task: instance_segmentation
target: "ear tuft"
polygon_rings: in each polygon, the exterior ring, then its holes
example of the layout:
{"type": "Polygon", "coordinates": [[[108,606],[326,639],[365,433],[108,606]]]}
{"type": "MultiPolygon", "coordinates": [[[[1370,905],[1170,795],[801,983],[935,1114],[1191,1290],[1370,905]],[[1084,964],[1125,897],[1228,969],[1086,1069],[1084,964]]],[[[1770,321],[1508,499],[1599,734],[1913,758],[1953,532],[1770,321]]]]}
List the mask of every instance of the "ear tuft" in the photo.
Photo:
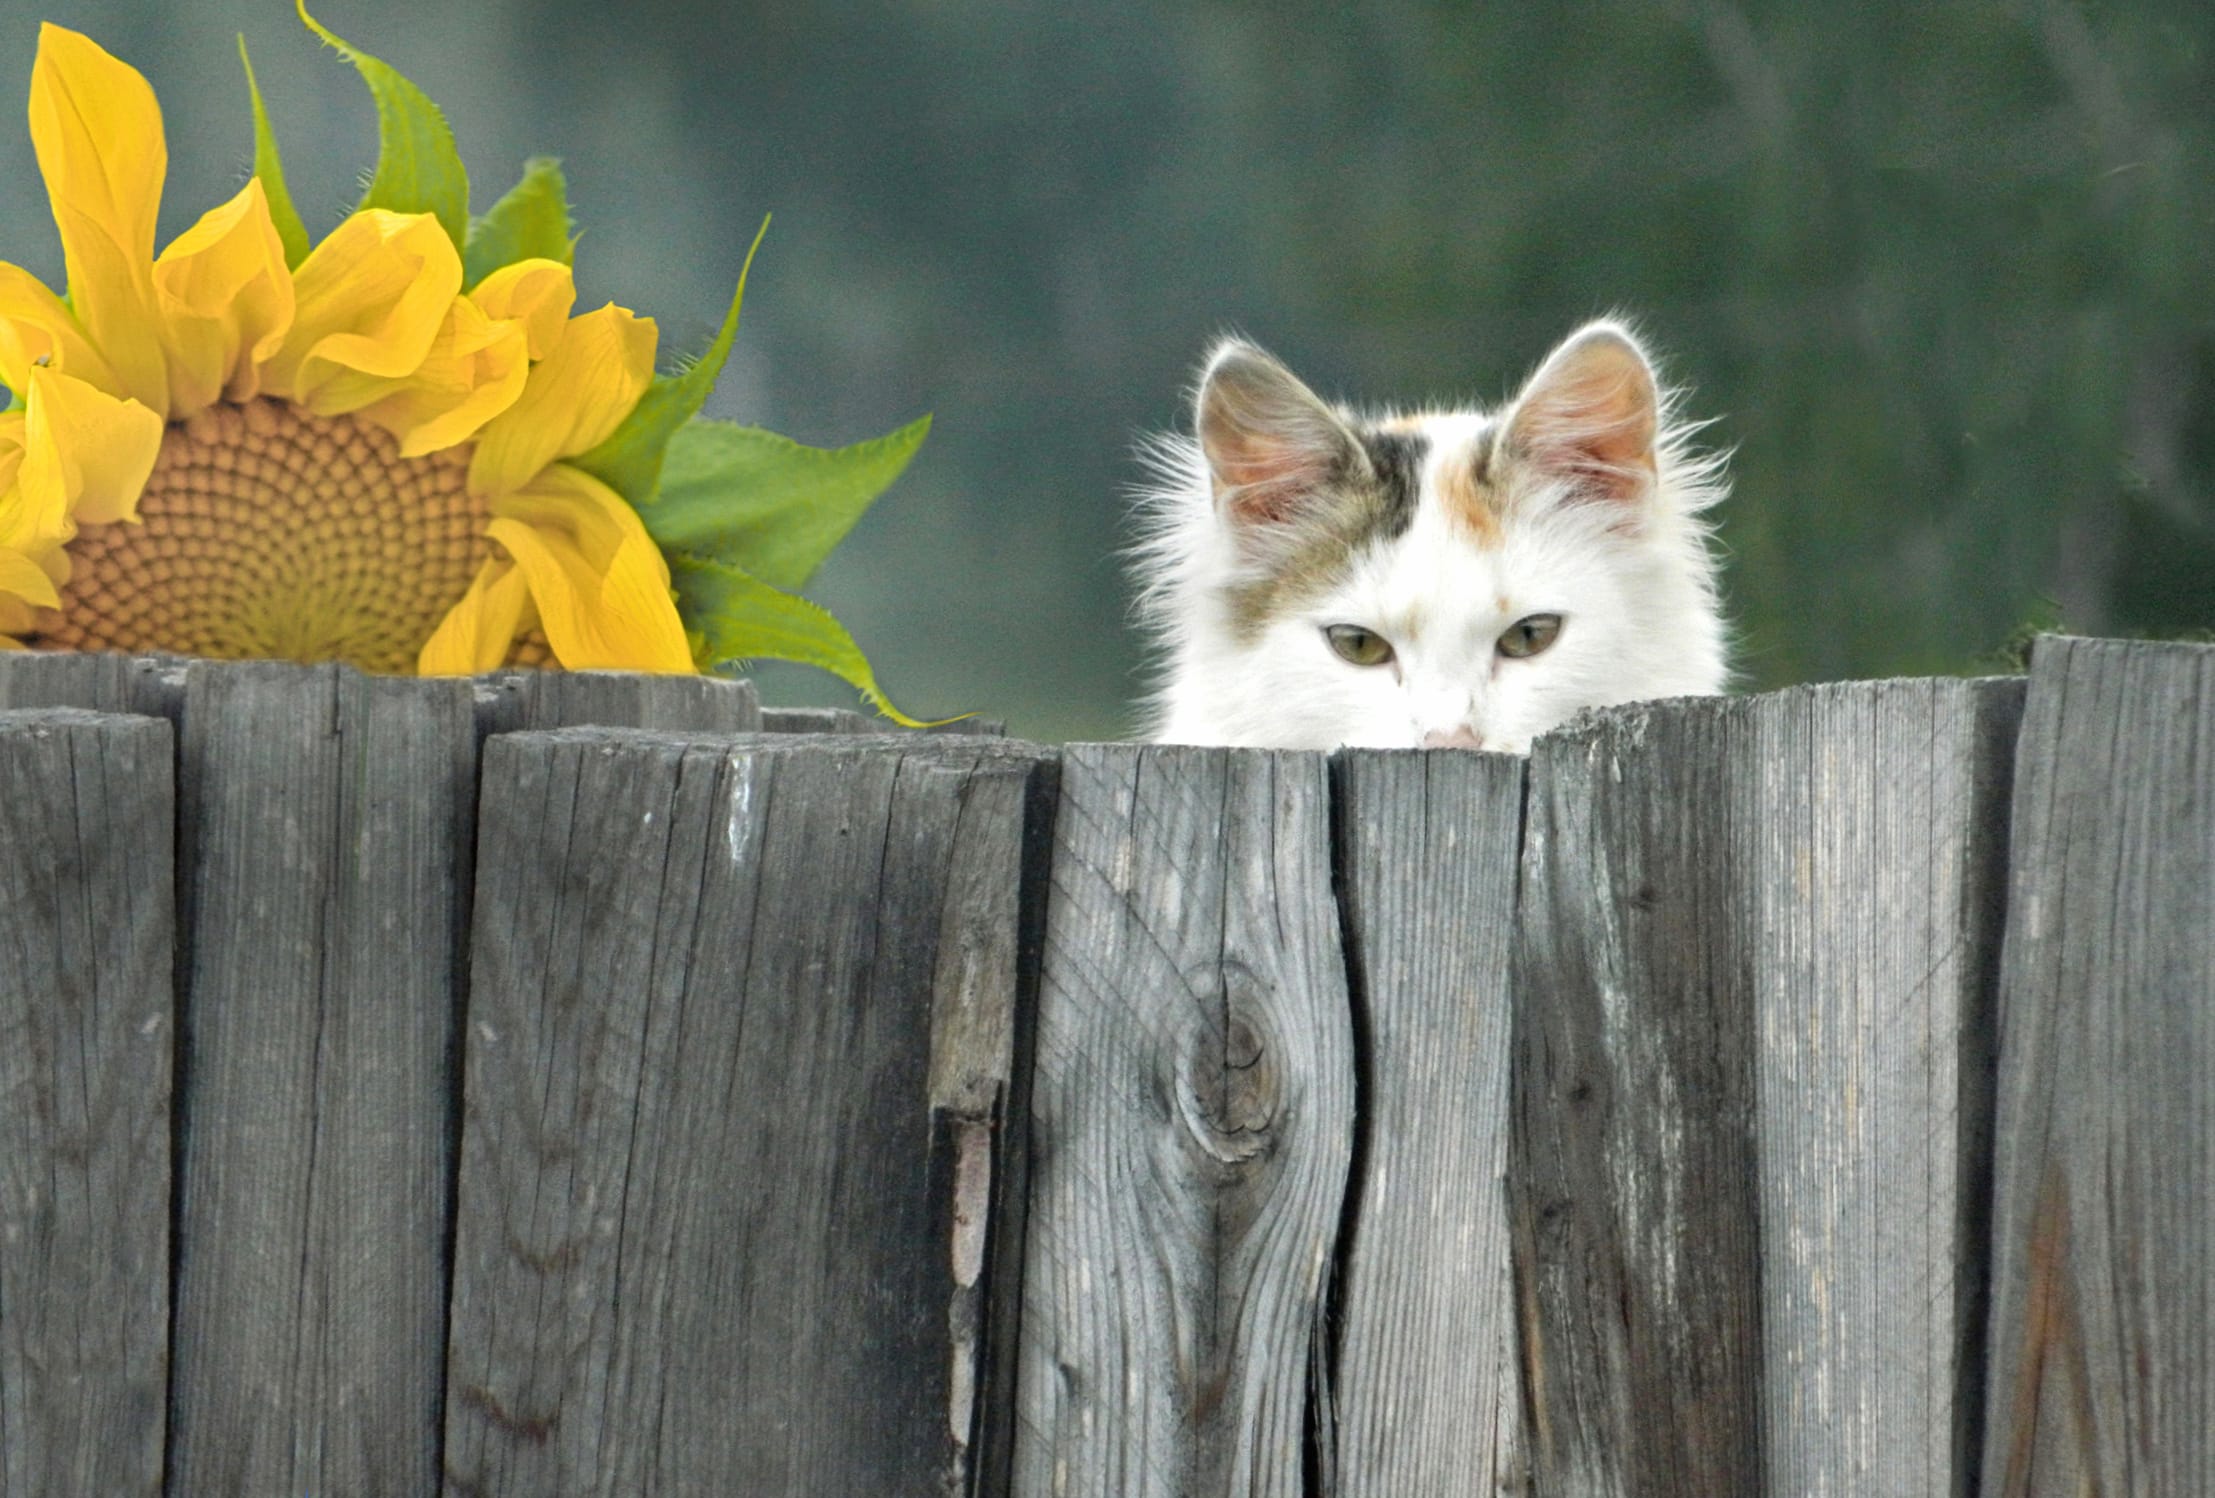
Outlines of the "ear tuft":
{"type": "Polygon", "coordinates": [[[1652,492],[1657,470],[1655,451],[1660,399],[1652,367],[1638,343],[1618,323],[1590,323],[1562,343],[1530,379],[1514,403],[1504,427],[1507,451],[1551,476],[1568,480],[1577,496],[1620,503],[1640,502],[1652,492]]]}
{"type": "Polygon", "coordinates": [[[1327,483],[1364,461],[1359,445],[1337,416],[1285,366],[1255,345],[1231,338],[1218,346],[1205,369],[1197,399],[1195,429],[1209,469],[1218,508],[1228,519],[1241,524],[1277,524],[1294,519],[1327,483]]]}

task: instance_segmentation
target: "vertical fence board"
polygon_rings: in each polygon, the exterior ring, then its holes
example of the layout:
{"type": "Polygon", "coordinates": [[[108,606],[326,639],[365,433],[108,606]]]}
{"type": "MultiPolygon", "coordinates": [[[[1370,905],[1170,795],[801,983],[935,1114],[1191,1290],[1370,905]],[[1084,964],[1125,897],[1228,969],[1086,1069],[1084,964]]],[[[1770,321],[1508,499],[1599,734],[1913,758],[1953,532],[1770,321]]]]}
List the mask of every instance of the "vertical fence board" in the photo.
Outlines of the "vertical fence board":
{"type": "Polygon", "coordinates": [[[1022,1494],[1214,1495],[1300,1493],[1310,1364],[1321,1364],[1321,1307],[1350,1159],[1353,1100],[1351,1023],[1330,876],[1326,761],[1314,755],[1083,745],[1065,755],[1042,980],[1032,1114],[1033,1172],[1025,1274],[1015,1487],[1022,1494]]]}
{"type": "Polygon", "coordinates": [[[1749,978],[1731,951],[1744,924],[1733,867],[1745,859],[1727,815],[1731,763],[1745,760],[1751,729],[1736,703],[1668,710],[1628,709],[1534,746],[1514,973],[1515,1025],[1510,1201],[1516,1228],[1522,1341],[1537,1491],[1644,1498],[1760,1493],[1757,1166],[1753,1141],[1755,1028],[1749,978]]]}
{"type": "Polygon", "coordinates": [[[1990,1100],[1992,945],[1998,927],[2008,754],[2020,689],[2009,683],[1901,682],[1791,691],[1755,700],[1628,708],[1541,744],[1534,758],[1518,950],[1515,1215],[1522,1241],[1524,1344],[1539,1490],[1639,1495],[1966,1493],[1978,1399],[1976,1340],[1990,1100]]]}
{"type": "Polygon", "coordinates": [[[448,1389],[447,1490],[456,1494],[965,1491],[987,1329],[979,1320],[989,1236],[965,1218],[990,1201],[992,1157],[961,1126],[990,1119],[1015,1055],[1020,872],[1037,760],[949,740],[735,748],[657,736],[524,734],[488,745],[448,1389]]]}
{"type": "Polygon", "coordinates": [[[2062,639],[2038,643],[2021,743],[2010,903],[2002,982],[2002,1060],[1985,1492],[2003,1498],[2037,1495],[2206,1494],[2215,1491],[2215,1078],[2215,647],[2062,639]]]}
{"type": "Polygon", "coordinates": [[[168,724],[145,718],[52,711],[0,713],[0,1496],[27,1498],[157,1494],[161,1484],[168,1333],[173,924],[171,892],[172,738],[168,724]]]}
{"type": "Polygon", "coordinates": [[[1868,1492],[1973,1495],[1985,1301],[1997,951],[2002,927],[2008,798],[2021,683],[1855,683],[1772,698],[1757,706],[1759,773],[1748,785],[1754,850],[1748,943],[1761,1027],[1758,1125],[1762,1191],[1765,1438],[1770,1492],[1856,1498],[1868,1492]]]}
{"type": "Polygon", "coordinates": [[[1508,1133],[1509,958],[1515,911],[1523,761],[1493,754],[1357,752],[1334,759],[1340,881],[1361,1048],[1362,1138],[1342,1245],[1341,1330],[1335,1382],[1336,1492],[1350,1498],[1398,1498],[1417,1493],[1494,1492],[1517,1481],[1515,1364],[1504,1184],[1508,1133]]]}
{"type": "Polygon", "coordinates": [[[184,866],[194,890],[187,997],[171,1472],[177,1492],[420,1494],[435,1486],[445,1276],[452,1001],[459,931],[455,869],[465,867],[473,807],[474,715],[469,683],[371,679],[335,667],[192,666],[186,681],[184,866]]]}
{"type": "Polygon", "coordinates": [[[933,1201],[948,1204],[951,1225],[933,1237],[951,1242],[952,1287],[947,1310],[948,1362],[947,1420],[954,1447],[952,1471],[976,1495],[1005,1494],[1011,1473],[1029,1155],[1027,1131],[1035,1010],[1060,763],[1035,748],[997,737],[964,790],[946,871],[932,992],[929,1089],[933,1134],[933,1201]],[[983,773],[995,759],[1008,766],[1031,760],[1020,780],[1004,768],[983,773]]]}

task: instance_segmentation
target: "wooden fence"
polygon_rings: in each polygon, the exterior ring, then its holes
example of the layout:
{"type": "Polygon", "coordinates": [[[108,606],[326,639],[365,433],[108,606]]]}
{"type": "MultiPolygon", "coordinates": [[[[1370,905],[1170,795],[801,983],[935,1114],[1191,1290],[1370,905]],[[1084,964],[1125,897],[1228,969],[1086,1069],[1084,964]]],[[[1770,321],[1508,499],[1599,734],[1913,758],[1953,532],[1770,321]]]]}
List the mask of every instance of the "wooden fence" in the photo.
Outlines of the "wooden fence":
{"type": "Polygon", "coordinates": [[[1611,710],[1541,742],[1529,761],[1453,752],[1314,754],[1022,743],[980,736],[769,733],[745,685],[593,676],[395,682],[340,670],[27,655],[0,659],[0,1495],[1374,1495],[2210,1495],[2215,1470],[2215,647],[2049,639],[2026,681],[1863,683],[1611,710]]]}

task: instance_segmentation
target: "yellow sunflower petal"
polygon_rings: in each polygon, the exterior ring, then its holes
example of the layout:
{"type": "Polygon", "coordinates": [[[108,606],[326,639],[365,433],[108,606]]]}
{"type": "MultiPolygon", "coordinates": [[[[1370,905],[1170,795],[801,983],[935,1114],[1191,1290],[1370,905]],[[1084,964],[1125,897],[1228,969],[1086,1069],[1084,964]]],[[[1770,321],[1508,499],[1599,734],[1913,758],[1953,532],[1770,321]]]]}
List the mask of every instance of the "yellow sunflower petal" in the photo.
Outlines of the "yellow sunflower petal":
{"type": "MultiPolygon", "coordinates": [[[[33,607],[56,608],[60,603],[59,595],[45,570],[31,557],[15,551],[0,549],[0,599],[14,600],[33,607]]],[[[16,633],[22,626],[15,623],[22,615],[11,609],[16,618],[0,621],[0,627],[16,633]]]]}
{"type": "Polygon", "coordinates": [[[524,325],[532,361],[545,360],[560,336],[576,297],[571,268],[550,259],[525,259],[493,271],[467,295],[489,318],[517,320],[524,325]]]}
{"type": "Polygon", "coordinates": [[[545,359],[532,369],[529,382],[514,406],[485,429],[473,453],[468,483],[474,493],[496,496],[519,489],[554,460],[586,451],[610,435],[633,408],[651,380],[657,339],[656,323],[612,304],[569,321],[545,359]]]}
{"type": "MultiPolygon", "coordinates": [[[[390,393],[358,409],[359,416],[379,423],[401,440],[401,457],[418,457],[469,439],[489,420],[511,407],[525,387],[529,370],[525,330],[516,322],[490,319],[465,297],[451,303],[446,321],[422,364],[404,380],[373,382],[390,393]]],[[[325,386],[326,397],[351,402],[355,386],[372,381],[372,377],[348,373],[325,386]]]]}
{"type": "Polygon", "coordinates": [[[671,594],[667,565],[633,509],[609,488],[579,471],[557,464],[541,473],[526,487],[495,500],[486,534],[509,553],[524,577],[556,659],[568,669],[612,669],[690,674],[696,669],[671,594]]]}
{"type": "Polygon", "coordinates": [[[25,408],[24,451],[17,480],[27,509],[22,521],[37,536],[67,539],[81,522],[99,524],[136,519],[136,504],[161,447],[164,425],[161,416],[135,400],[119,399],[85,382],[41,367],[30,371],[25,408]]]}
{"type": "Polygon", "coordinates": [[[158,103],[142,75],[78,33],[48,23],[42,26],[30,93],[29,128],[61,238],[71,306],[79,323],[120,380],[119,389],[159,414],[167,411],[166,368],[151,276],[156,216],[166,168],[166,146],[158,103]]]}
{"type": "MultiPolygon", "coordinates": [[[[5,496],[13,489],[27,443],[25,412],[20,408],[0,413],[0,496],[5,496]]],[[[4,529],[0,529],[0,546],[13,546],[15,542],[4,529]]],[[[5,514],[5,500],[0,498],[0,514],[5,514]]]]}
{"type": "Polygon", "coordinates": [[[295,312],[291,329],[263,371],[263,392],[298,401],[321,415],[343,414],[382,397],[383,390],[354,388],[355,406],[320,400],[322,389],[347,371],[394,380],[414,373],[429,353],[460,290],[462,270],[459,254],[434,216],[373,209],[355,213],[339,225],[294,272],[295,312]]]}
{"type": "Polygon", "coordinates": [[[495,557],[485,562],[462,600],[445,616],[419,655],[418,675],[466,675],[492,670],[506,660],[516,640],[537,621],[525,575],[507,557],[495,557]]]}
{"type": "Polygon", "coordinates": [[[41,362],[112,391],[121,388],[112,370],[92,346],[64,301],[28,272],[12,264],[0,263],[0,383],[17,392],[25,391],[29,367],[41,362]]]}
{"type": "Polygon", "coordinates": [[[208,213],[163,251],[153,268],[154,285],[168,331],[170,420],[182,420],[221,398],[242,402],[258,393],[260,363],[276,353],[293,323],[294,285],[260,179],[252,179],[230,202],[208,213]]]}

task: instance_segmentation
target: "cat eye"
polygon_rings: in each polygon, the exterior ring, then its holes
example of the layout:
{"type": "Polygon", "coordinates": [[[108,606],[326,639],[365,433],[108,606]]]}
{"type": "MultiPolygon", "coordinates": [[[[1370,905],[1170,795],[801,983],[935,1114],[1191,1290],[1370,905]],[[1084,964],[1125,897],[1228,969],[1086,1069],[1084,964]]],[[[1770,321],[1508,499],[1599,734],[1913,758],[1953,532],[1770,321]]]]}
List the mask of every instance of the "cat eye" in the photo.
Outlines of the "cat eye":
{"type": "Polygon", "coordinates": [[[1559,636],[1563,620],[1559,614],[1535,614],[1518,620],[1498,637],[1497,652],[1504,657],[1525,658],[1541,653],[1551,646],[1559,636]]]}
{"type": "Polygon", "coordinates": [[[1349,663],[1359,666],[1378,666],[1390,661],[1394,654],[1392,646],[1381,635],[1359,626],[1340,624],[1327,627],[1324,631],[1327,640],[1334,652],[1349,663]]]}

